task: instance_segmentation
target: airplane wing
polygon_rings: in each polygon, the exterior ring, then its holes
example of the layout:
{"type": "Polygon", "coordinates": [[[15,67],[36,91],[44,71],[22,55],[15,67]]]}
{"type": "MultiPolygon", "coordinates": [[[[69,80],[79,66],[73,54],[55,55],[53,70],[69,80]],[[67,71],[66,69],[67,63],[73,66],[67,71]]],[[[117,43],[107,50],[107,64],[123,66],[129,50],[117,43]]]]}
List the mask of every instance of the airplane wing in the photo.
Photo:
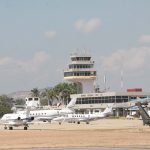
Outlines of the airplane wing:
{"type": "Polygon", "coordinates": [[[46,117],[42,116],[44,117],[36,117],[35,120],[44,121],[50,121],[56,117],[57,116],[53,117],[55,116],[46,117]]]}
{"type": "Polygon", "coordinates": [[[29,123],[27,121],[17,120],[8,120],[10,121],[5,121],[1,122],[1,124],[9,126],[14,126],[19,127],[17,126],[27,125],[29,123]]]}
{"type": "Polygon", "coordinates": [[[90,119],[90,117],[86,116],[88,117],[75,118],[72,119],[77,122],[79,121],[84,122],[91,120],[90,119]]]}

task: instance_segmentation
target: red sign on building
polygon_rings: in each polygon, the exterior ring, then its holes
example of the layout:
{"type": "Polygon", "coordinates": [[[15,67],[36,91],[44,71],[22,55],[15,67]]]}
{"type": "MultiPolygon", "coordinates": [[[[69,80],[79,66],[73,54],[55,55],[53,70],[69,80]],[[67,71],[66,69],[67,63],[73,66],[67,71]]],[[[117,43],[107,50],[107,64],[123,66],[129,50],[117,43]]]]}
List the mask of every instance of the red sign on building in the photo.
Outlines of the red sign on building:
{"type": "Polygon", "coordinates": [[[132,89],[127,89],[127,92],[142,92],[142,88],[130,88],[132,89]]]}

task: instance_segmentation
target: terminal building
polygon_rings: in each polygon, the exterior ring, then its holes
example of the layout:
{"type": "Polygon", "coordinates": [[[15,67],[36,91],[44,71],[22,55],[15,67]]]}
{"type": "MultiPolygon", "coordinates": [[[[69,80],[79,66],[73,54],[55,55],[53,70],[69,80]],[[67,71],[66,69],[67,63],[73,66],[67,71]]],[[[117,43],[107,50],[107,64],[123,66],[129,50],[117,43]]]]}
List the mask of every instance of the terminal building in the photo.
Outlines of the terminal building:
{"type": "Polygon", "coordinates": [[[137,97],[141,98],[145,98],[150,97],[150,92],[143,92],[141,88],[135,88],[126,90],[128,91],[122,92],[101,92],[97,90],[96,89],[94,85],[97,76],[96,71],[94,68],[94,62],[91,57],[90,55],[84,54],[76,54],[78,53],[70,55],[71,61],[69,65],[68,64],[69,68],[64,71],[64,79],[78,84],[79,89],[78,90],[78,94],[75,94],[71,95],[71,99],[75,97],[77,99],[75,107],[76,112],[79,113],[90,113],[103,111],[107,106],[109,104],[110,104],[114,103],[113,112],[114,116],[125,116],[130,113],[131,113],[130,108],[133,104],[130,102],[136,99],[137,97]]]}

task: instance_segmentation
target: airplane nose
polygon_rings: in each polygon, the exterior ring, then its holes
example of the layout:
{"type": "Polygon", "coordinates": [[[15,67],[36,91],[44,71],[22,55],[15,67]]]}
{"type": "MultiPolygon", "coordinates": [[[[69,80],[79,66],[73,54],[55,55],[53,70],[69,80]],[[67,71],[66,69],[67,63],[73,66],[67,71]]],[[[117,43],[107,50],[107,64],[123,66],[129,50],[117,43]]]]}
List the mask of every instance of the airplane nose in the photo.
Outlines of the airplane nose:
{"type": "Polygon", "coordinates": [[[61,119],[59,118],[54,118],[53,121],[59,121],[61,119]]]}
{"type": "Polygon", "coordinates": [[[2,117],[1,120],[4,120],[4,117],[2,117]]]}

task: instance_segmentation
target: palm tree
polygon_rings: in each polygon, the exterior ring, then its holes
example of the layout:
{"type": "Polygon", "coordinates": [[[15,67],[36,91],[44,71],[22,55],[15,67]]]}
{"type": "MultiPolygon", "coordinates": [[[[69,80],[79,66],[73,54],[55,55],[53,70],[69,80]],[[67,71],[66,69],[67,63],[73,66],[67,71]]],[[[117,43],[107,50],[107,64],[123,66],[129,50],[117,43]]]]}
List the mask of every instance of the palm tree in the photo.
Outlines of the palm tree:
{"type": "Polygon", "coordinates": [[[70,99],[70,94],[74,94],[77,93],[77,88],[76,84],[62,83],[59,84],[54,87],[54,91],[55,91],[57,96],[58,96],[61,101],[63,101],[64,104],[67,104],[69,99],[70,99]]]}
{"type": "Polygon", "coordinates": [[[31,91],[31,95],[34,97],[39,97],[40,95],[40,90],[39,92],[38,88],[33,88],[31,91]]]}
{"type": "Polygon", "coordinates": [[[48,105],[52,105],[54,99],[57,98],[55,91],[51,88],[46,88],[42,93],[42,95],[44,98],[45,96],[48,101],[48,105]]]}
{"type": "Polygon", "coordinates": [[[59,101],[60,103],[60,101],[64,104],[68,104],[68,103],[70,99],[70,94],[76,94],[77,92],[77,85],[73,83],[69,84],[70,83],[61,83],[57,84],[54,88],[47,88],[42,92],[41,96],[46,98],[48,102],[48,106],[51,102],[52,105],[54,99],[60,100],[59,101]]]}
{"type": "Polygon", "coordinates": [[[70,100],[70,90],[68,89],[64,89],[62,92],[62,98],[65,105],[69,104],[68,103],[69,98],[70,100]]]}

